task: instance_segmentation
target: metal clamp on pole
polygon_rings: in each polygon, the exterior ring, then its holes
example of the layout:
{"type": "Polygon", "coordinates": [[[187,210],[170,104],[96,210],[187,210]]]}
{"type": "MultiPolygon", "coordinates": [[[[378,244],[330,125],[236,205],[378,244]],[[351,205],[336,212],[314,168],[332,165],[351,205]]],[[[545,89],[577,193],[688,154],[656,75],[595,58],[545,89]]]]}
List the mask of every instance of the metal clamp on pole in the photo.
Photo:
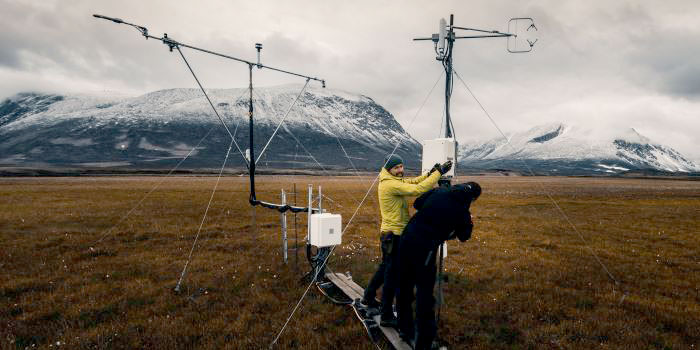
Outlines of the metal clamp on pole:
{"type": "Polygon", "coordinates": [[[179,47],[179,43],[177,41],[173,40],[168,37],[167,33],[164,33],[163,37],[161,40],[163,43],[169,47],[169,51],[172,52],[173,50],[174,49],[179,47]]]}
{"type": "Polygon", "coordinates": [[[261,50],[263,46],[261,43],[257,43],[256,42],[255,47],[257,51],[257,67],[258,69],[262,68],[262,65],[260,60],[260,56],[261,50]]]}

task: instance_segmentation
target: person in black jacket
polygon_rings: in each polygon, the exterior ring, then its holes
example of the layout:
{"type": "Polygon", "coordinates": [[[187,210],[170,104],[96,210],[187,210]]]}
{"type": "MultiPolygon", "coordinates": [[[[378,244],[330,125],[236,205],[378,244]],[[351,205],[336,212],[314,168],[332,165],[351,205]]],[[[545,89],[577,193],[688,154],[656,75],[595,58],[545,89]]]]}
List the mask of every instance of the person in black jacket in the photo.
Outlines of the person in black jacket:
{"type": "Polygon", "coordinates": [[[436,333],[436,325],[434,309],[435,300],[433,290],[436,278],[436,258],[439,246],[447,240],[458,238],[462,243],[471,237],[473,224],[469,210],[471,203],[481,195],[481,188],[475,181],[448,187],[439,187],[425,193],[414,202],[414,208],[418,210],[405,228],[401,237],[399,253],[399,283],[397,301],[399,332],[404,341],[415,342],[415,349],[430,349],[436,333]],[[414,328],[412,304],[414,297],[414,286],[416,290],[416,323],[414,328]]]}

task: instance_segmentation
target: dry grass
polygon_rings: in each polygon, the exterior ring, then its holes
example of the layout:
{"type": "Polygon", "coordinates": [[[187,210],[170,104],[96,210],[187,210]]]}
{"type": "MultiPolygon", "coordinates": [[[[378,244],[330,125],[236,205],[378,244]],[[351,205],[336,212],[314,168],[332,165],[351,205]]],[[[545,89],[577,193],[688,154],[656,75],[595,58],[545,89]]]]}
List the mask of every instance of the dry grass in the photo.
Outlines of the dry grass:
{"type": "MultiPolygon", "coordinates": [[[[308,269],[302,251],[296,266],[294,251],[287,266],[282,261],[278,212],[257,208],[254,226],[247,200],[247,178],[229,177],[221,181],[188,270],[181,296],[173,292],[216,179],[212,177],[170,177],[100,243],[96,241],[163,178],[155,177],[94,178],[0,178],[0,348],[108,348],[220,348],[255,349],[268,347],[306,286],[298,280],[308,269]]],[[[454,348],[486,349],[565,348],[687,349],[700,348],[700,182],[651,180],[500,177],[479,177],[485,193],[473,207],[476,226],[473,238],[465,244],[450,243],[446,264],[447,282],[439,333],[454,348]],[[543,187],[557,200],[589,245],[584,243],[546,198],[543,187]],[[588,247],[594,250],[620,284],[616,286],[596,262],[588,247]]],[[[277,348],[363,349],[373,347],[349,309],[331,304],[313,288],[279,340],[277,348]]],[[[329,265],[336,271],[349,271],[364,286],[373,270],[378,254],[376,192],[372,192],[352,223],[329,265]]],[[[341,213],[347,223],[372,179],[304,177],[259,177],[259,198],[277,201],[280,189],[299,185],[299,203],[304,204],[306,183],[323,184],[327,208],[341,213]]],[[[305,216],[299,215],[299,236],[305,232],[305,216]]]]}

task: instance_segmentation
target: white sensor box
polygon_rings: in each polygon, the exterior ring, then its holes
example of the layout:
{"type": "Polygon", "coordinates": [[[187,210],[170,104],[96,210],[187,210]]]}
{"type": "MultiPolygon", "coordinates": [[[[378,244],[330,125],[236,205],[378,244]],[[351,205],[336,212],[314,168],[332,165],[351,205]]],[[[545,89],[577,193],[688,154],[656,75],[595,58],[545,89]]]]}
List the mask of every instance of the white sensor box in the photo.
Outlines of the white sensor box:
{"type": "Polygon", "coordinates": [[[442,176],[450,178],[455,176],[457,143],[454,138],[438,138],[431,140],[425,140],[423,143],[422,166],[422,173],[425,173],[431,170],[436,163],[442,164],[449,160],[451,160],[453,164],[452,168],[445,174],[442,176]]]}
{"type": "Polygon", "coordinates": [[[339,245],[342,241],[342,219],[340,214],[321,213],[319,214],[311,214],[310,220],[309,241],[310,244],[317,247],[325,247],[339,245]]]}

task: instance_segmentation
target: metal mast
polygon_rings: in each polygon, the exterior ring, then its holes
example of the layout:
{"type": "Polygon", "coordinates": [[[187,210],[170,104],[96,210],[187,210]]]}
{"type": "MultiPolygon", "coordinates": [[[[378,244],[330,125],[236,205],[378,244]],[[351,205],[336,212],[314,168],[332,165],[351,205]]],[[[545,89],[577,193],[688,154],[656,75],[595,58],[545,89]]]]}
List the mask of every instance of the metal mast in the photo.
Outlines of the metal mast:
{"type": "Polygon", "coordinates": [[[452,74],[453,76],[452,67],[452,49],[455,41],[453,28],[454,20],[454,15],[451,13],[449,27],[446,38],[447,42],[447,48],[443,63],[446,72],[445,87],[445,131],[444,138],[453,138],[450,114],[450,101],[452,93],[452,74]]]}
{"type": "MultiPolygon", "coordinates": [[[[450,15],[449,25],[447,25],[444,19],[441,18],[438,33],[434,34],[429,38],[414,38],[413,41],[420,41],[429,40],[434,42],[435,46],[435,51],[437,55],[436,60],[441,61],[446,73],[445,88],[445,127],[444,138],[454,138],[454,130],[450,113],[450,101],[452,93],[453,83],[453,50],[454,42],[458,39],[506,38],[508,38],[507,49],[509,53],[519,53],[530,52],[537,40],[526,39],[528,44],[525,49],[518,48],[516,40],[518,35],[517,33],[501,32],[494,30],[486,30],[455,26],[454,23],[454,14],[450,15]],[[480,33],[474,35],[458,36],[454,33],[456,29],[466,31],[480,33]]],[[[508,31],[514,30],[517,32],[519,21],[525,21],[528,28],[524,30],[528,32],[532,29],[537,30],[533,19],[528,17],[511,18],[508,24],[508,31]]]]}

